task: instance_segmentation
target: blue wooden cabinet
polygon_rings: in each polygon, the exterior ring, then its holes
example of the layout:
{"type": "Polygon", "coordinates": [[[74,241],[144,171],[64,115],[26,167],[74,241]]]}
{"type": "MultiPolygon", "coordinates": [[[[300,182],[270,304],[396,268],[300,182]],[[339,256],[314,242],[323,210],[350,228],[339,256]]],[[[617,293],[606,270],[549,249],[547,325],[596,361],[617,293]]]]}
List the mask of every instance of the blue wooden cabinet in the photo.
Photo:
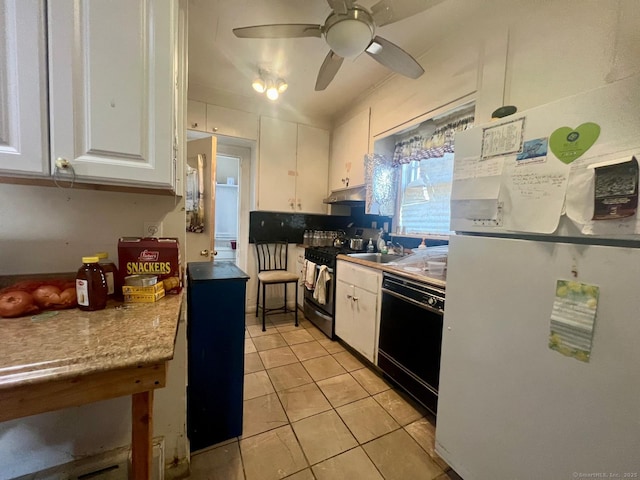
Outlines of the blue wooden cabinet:
{"type": "Polygon", "coordinates": [[[234,264],[230,262],[194,262],[187,265],[188,284],[187,295],[188,386],[187,391],[187,430],[193,452],[242,434],[244,359],[245,299],[248,276],[234,264]]]}

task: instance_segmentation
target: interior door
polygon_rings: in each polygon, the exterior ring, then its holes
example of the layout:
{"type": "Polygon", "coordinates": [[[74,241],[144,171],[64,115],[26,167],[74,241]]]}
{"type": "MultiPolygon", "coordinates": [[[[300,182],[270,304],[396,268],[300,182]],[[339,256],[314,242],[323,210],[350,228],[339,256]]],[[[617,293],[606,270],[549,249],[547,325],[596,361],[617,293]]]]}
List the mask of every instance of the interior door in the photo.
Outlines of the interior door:
{"type": "MultiPolygon", "coordinates": [[[[215,198],[217,139],[212,136],[202,139],[190,140],[187,145],[187,161],[188,167],[197,171],[198,190],[200,190],[200,199],[203,209],[203,226],[202,231],[189,231],[189,225],[187,225],[186,240],[186,250],[187,262],[193,262],[212,261],[216,253],[214,248],[215,226],[215,198]]],[[[187,174],[187,191],[196,180],[187,174]]],[[[193,193],[195,202],[197,194],[193,193]]],[[[188,215],[190,208],[187,204],[188,215]]],[[[188,198],[189,192],[184,195],[188,198]]]]}

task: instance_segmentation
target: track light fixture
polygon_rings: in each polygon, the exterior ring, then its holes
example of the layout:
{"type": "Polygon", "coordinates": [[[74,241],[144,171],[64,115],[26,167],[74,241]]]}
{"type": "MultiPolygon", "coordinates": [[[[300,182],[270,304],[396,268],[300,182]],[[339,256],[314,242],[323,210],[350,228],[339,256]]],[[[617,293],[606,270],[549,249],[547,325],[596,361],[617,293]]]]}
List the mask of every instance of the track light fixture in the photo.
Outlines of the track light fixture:
{"type": "Polygon", "coordinates": [[[288,87],[288,85],[284,79],[272,76],[267,72],[261,70],[258,77],[253,80],[252,86],[254,90],[260,93],[265,93],[268,99],[274,101],[278,99],[281,93],[283,93],[288,87]]]}

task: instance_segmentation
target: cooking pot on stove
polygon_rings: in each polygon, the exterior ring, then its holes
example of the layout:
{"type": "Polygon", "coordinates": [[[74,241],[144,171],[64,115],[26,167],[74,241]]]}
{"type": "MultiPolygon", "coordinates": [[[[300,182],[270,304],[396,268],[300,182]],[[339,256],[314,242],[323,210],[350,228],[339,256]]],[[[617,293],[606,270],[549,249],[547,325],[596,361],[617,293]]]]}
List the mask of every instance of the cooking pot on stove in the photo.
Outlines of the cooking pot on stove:
{"type": "Polygon", "coordinates": [[[344,247],[346,243],[345,232],[341,231],[338,231],[333,241],[333,246],[336,247],[340,248],[344,247]]]}
{"type": "Polygon", "coordinates": [[[363,248],[364,243],[364,239],[362,238],[351,238],[349,242],[349,248],[353,250],[362,250],[363,248]]]}

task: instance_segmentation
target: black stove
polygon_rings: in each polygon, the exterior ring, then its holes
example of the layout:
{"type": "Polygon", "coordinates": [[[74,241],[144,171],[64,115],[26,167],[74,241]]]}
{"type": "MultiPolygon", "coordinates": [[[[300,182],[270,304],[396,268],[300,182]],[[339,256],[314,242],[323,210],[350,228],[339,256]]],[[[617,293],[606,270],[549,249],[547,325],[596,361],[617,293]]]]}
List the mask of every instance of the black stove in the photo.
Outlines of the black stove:
{"type": "Polygon", "coordinates": [[[363,250],[354,250],[347,247],[335,247],[323,246],[321,247],[307,247],[305,251],[305,259],[306,259],[318,265],[325,265],[331,268],[335,268],[336,259],[337,255],[355,253],[361,252],[363,250]]]}

